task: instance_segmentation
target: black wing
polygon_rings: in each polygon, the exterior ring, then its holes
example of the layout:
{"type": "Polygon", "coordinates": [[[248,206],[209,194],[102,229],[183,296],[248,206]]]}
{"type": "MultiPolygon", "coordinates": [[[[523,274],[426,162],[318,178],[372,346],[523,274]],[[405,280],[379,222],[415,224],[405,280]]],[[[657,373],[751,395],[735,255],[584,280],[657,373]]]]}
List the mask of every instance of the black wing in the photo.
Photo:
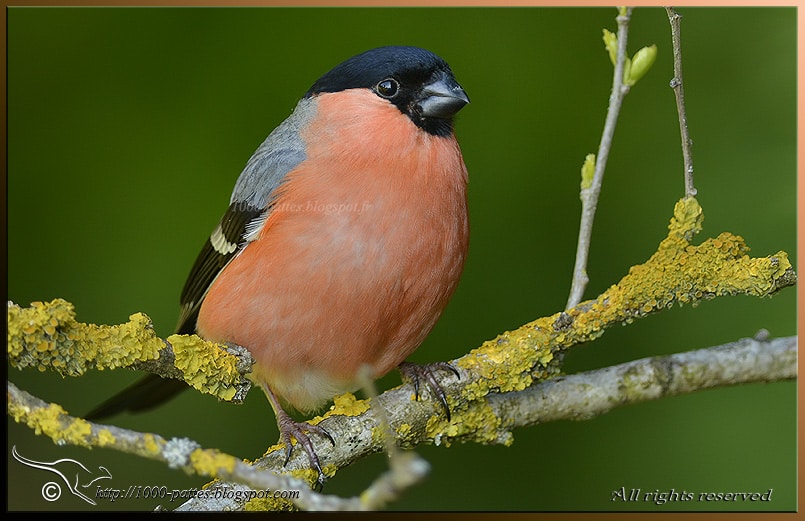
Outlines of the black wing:
{"type": "MultiPolygon", "coordinates": [[[[177,334],[194,334],[199,309],[210,286],[221,271],[247,243],[246,238],[247,231],[261,222],[267,214],[267,209],[257,209],[244,202],[236,202],[231,204],[211,235],[205,243],[192,268],[181,295],[181,314],[176,330],[177,334]]],[[[98,420],[125,410],[137,412],[152,408],[172,398],[187,387],[186,383],[180,380],[164,379],[156,375],[147,375],[89,412],[84,418],[91,420],[98,420]]]]}

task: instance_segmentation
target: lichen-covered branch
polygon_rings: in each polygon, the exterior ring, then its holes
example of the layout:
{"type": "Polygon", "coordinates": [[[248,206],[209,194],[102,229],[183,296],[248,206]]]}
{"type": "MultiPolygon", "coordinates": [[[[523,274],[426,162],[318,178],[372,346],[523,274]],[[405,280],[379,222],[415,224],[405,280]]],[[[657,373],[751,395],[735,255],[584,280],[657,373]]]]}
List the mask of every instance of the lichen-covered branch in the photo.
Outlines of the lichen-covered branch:
{"type": "Polygon", "coordinates": [[[618,407],[718,387],[755,382],[768,382],[795,379],[797,370],[797,337],[770,339],[758,337],[710,348],[638,360],[602,369],[561,377],[546,381],[519,392],[489,396],[489,405],[495,415],[501,419],[501,428],[508,429],[559,420],[585,420],[598,416],[618,407]]]}
{"type": "MultiPolygon", "coordinates": [[[[696,245],[690,241],[701,230],[703,213],[696,199],[688,196],[676,203],[668,234],[649,260],[631,268],[626,276],[595,299],[502,334],[451,363],[461,372],[460,380],[451,375],[441,383],[448,395],[453,418],[448,422],[435,400],[412,401],[413,388],[406,384],[376,397],[401,448],[426,443],[450,445],[454,440],[512,444],[511,429],[517,425],[505,412],[512,407],[504,401],[518,395],[529,401],[535,385],[555,385],[574,380],[570,377],[548,383],[542,382],[560,374],[561,352],[574,345],[596,339],[611,325],[626,323],[675,304],[695,303],[703,299],[732,295],[767,296],[796,283],[796,275],[785,252],[754,258],[747,256],[749,249],[740,237],[727,232],[696,245]]],[[[154,337],[150,322],[134,314],[130,323],[112,327],[77,324],[70,305],[56,300],[52,305],[36,304],[26,310],[9,304],[9,360],[17,367],[38,366],[75,375],[92,366],[111,367],[136,364],[158,356],[164,342],[154,337]]],[[[316,447],[325,473],[330,476],[366,454],[383,450],[383,427],[367,402],[348,394],[336,398],[330,411],[310,423],[322,423],[335,438],[350,443],[320,444],[316,447]]],[[[741,363],[745,356],[721,349],[722,362],[704,365],[722,375],[715,379],[691,379],[687,386],[679,386],[675,392],[686,392],[710,386],[792,377],[795,358],[790,350],[778,364],[790,372],[777,374],[767,365],[753,364],[761,373],[748,374],[741,363]]],[[[101,437],[74,437],[94,428],[86,422],[44,424],[10,408],[8,413],[37,431],[76,444],[102,444],[101,437]]],[[[254,463],[257,469],[284,470],[311,484],[316,478],[301,450],[297,451],[285,467],[283,445],[271,446],[264,457],[254,463]]],[[[200,357],[189,351],[183,357],[193,361],[198,374],[214,374],[218,356],[225,355],[220,349],[211,357],[202,341],[200,357]]],[[[660,381],[684,382],[671,369],[656,373],[660,381]]],[[[537,409],[531,416],[519,410],[516,417],[533,417],[540,422],[554,414],[537,409]]],[[[581,408],[568,412],[581,418],[594,413],[581,408]]],[[[652,368],[668,368],[667,360],[656,359],[652,368]]],[[[701,364],[683,374],[704,373],[701,364]]],[[[223,471],[207,474],[229,480],[223,471]]],[[[761,352],[773,353],[767,344],[761,344],[761,352]]],[[[634,373],[628,372],[606,378],[623,378],[634,373]]],[[[176,351],[176,337],[167,339],[176,351]]]]}
{"type": "MultiPolygon", "coordinates": [[[[494,393],[467,406],[452,422],[461,422],[474,413],[494,419],[490,426],[497,434],[488,438],[507,444],[512,442],[511,429],[550,421],[590,419],[617,407],[722,386],[792,379],[796,377],[797,337],[789,337],[770,340],[759,336],[725,345],[667,356],[647,358],[603,369],[550,379],[520,391],[494,393]]],[[[307,486],[317,478],[301,461],[292,461],[287,470],[292,475],[277,475],[273,470],[281,469],[283,454],[271,448],[268,455],[251,465],[233,456],[206,449],[187,439],[166,439],[154,434],[140,433],[112,426],[98,425],[70,416],[57,404],[48,404],[8,383],[8,415],[56,441],[78,445],[107,447],[166,463],[173,468],[228,481],[227,486],[243,493],[222,498],[195,498],[182,504],[180,510],[237,510],[250,509],[363,510],[383,507],[403,488],[426,473],[428,465],[413,453],[404,453],[392,465],[408,467],[404,473],[394,469],[382,475],[359,497],[343,498],[315,493],[307,486]],[[299,491],[299,495],[290,499],[258,498],[249,496],[249,491],[265,489],[299,491]]],[[[330,472],[357,459],[384,449],[382,417],[399,437],[399,445],[410,447],[418,444],[477,440],[472,433],[446,438],[428,432],[428,427],[438,410],[410,399],[411,389],[406,385],[386,392],[375,398],[386,414],[380,414],[350,394],[340,396],[329,412],[316,420],[325,421],[328,429],[340,439],[349,438],[349,444],[340,444],[327,456],[330,472]]],[[[459,394],[468,383],[453,379],[449,384],[449,392],[459,394]]]]}
{"type": "MultiPolygon", "coordinates": [[[[7,382],[7,412],[15,421],[24,423],[38,434],[46,435],[56,442],[89,447],[95,446],[109,448],[165,463],[170,467],[194,474],[231,482],[229,487],[235,494],[205,496],[202,491],[192,503],[196,510],[294,510],[298,508],[306,510],[375,510],[383,507],[398,497],[399,492],[422,479],[429,469],[428,464],[413,453],[399,454],[392,463],[392,469],[378,477],[359,497],[345,498],[317,493],[309,488],[308,482],[317,478],[312,470],[298,470],[307,480],[262,469],[238,458],[213,449],[204,449],[197,443],[186,438],[174,438],[167,440],[156,434],[138,432],[113,426],[97,424],[69,415],[59,404],[47,403],[7,382]],[[289,492],[280,497],[265,497],[254,492],[264,490],[289,492]]],[[[187,502],[183,509],[188,510],[187,502]]]]}
{"type": "Polygon", "coordinates": [[[132,314],[128,323],[111,326],[79,323],[76,319],[74,305],[60,298],[49,302],[34,302],[26,309],[8,301],[7,322],[8,361],[16,368],[34,367],[40,370],[55,370],[63,376],[78,376],[93,368],[101,370],[125,367],[151,372],[166,378],[182,379],[197,390],[237,404],[244,399],[251,385],[245,376],[250,370],[253,360],[247,350],[234,346],[224,346],[206,341],[194,335],[173,335],[164,340],[157,337],[150,319],[143,313],[132,314]]]}
{"type": "Polygon", "coordinates": [[[7,386],[8,415],[18,422],[25,423],[38,434],[44,434],[58,443],[68,443],[87,447],[94,446],[109,448],[165,463],[173,468],[180,468],[188,472],[210,477],[235,480],[243,487],[243,483],[253,485],[255,489],[292,490],[308,489],[307,485],[292,476],[281,476],[268,472],[260,472],[240,459],[217,451],[203,449],[195,442],[185,439],[175,439],[167,440],[157,434],[141,433],[117,427],[91,423],[83,419],[71,416],[58,404],[47,403],[21,390],[9,382],[7,386]]]}
{"type": "Polygon", "coordinates": [[[596,339],[609,327],[615,324],[623,324],[673,305],[691,303],[718,296],[737,295],[766,296],[796,282],[796,275],[784,251],[768,257],[752,258],[747,255],[749,249],[741,238],[726,232],[695,246],[689,241],[700,230],[703,217],[701,208],[695,198],[683,198],[675,206],[668,234],[648,261],[630,268],[629,273],[594,300],[586,301],[569,310],[536,320],[487,342],[455,362],[473,381],[464,390],[455,408],[485,396],[491,391],[500,393],[523,390],[536,381],[558,374],[560,353],[571,346],[596,339]]]}
{"type": "MultiPolygon", "coordinates": [[[[397,435],[399,445],[409,448],[424,443],[447,444],[457,441],[511,444],[513,440],[511,429],[558,420],[587,420],[618,407],[709,388],[757,382],[769,382],[796,378],[797,337],[773,339],[744,339],[730,344],[667,356],[648,358],[604,369],[550,379],[522,390],[505,393],[490,393],[487,397],[466,404],[458,416],[454,415],[450,427],[439,433],[430,429],[439,415],[438,407],[431,403],[412,401],[412,388],[407,385],[390,390],[380,395],[379,401],[386,410],[390,425],[397,435]],[[477,436],[478,418],[488,423],[483,435],[477,436]],[[473,429],[464,429],[463,423],[471,424],[473,429]]],[[[352,461],[383,449],[384,444],[378,435],[379,427],[370,410],[354,414],[353,406],[361,407],[362,402],[349,395],[342,395],[328,413],[318,419],[331,432],[350,440],[349,447],[337,446],[327,456],[327,467],[331,470],[349,465],[352,461]]],[[[281,468],[283,453],[272,448],[267,455],[254,463],[262,468],[281,468]]],[[[460,394],[473,383],[452,379],[445,384],[450,395],[460,394]]],[[[201,508],[204,503],[194,499],[182,507],[189,510],[201,508]]],[[[304,457],[297,457],[288,466],[296,469],[305,467],[304,457]]],[[[236,508],[234,503],[225,506],[236,508]]]]}

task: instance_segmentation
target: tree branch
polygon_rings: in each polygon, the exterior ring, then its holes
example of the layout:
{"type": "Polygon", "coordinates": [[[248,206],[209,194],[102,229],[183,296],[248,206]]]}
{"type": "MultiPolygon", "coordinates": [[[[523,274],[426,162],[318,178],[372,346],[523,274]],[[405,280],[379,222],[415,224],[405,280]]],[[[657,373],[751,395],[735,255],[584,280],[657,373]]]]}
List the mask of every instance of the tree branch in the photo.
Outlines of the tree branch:
{"type": "MultiPolygon", "coordinates": [[[[475,394],[463,398],[471,401],[493,389],[502,392],[524,389],[534,382],[559,374],[559,353],[572,346],[601,336],[605,328],[630,321],[673,305],[691,303],[718,296],[737,295],[767,296],[796,283],[796,275],[784,251],[768,257],[750,258],[746,253],[750,250],[741,237],[725,232],[698,245],[689,242],[701,229],[703,212],[695,198],[682,198],[675,206],[668,234],[648,261],[631,267],[628,274],[594,300],[584,302],[569,310],[536,320],[485,343],[457,361],[456,365],[479,382],[475,394]]],[[[35,303],[25,310],[12,303],[8,303],[8,360],[17,368],[33,366],[57,371],[64,375],[79,375],[88,367],[107,368],[132,366],[146,358],[159,358],[166,342],[155,337],[149,318],[141,314],[132,315],[132,322],[118,326],[95,326],[76,322],[72,305],[58,298],[49,304],[35,303]]],[[[246,364],[220,347],[191,336],[173,335],[167,339],[186,379],[207,392],[214,390],[221,399],[232,401],[241,397],[233,390],[234,382],[242,382],[246,364]]]]}
{"type": "Polygon", "coordinates": [[[104,447],[165,463],[171,468],[180,469],[188,473],[229,481],[227,489],[239,492],[238,501],[235,494],[228,495],[229,499],[200,491],[193,505],[199,510],[217,510],[242,509],[248,504],[261,510],[287,510],[296,507],[306,510],[374,510],[382,508],[398,497],[400,491],[422,480],[429,468],[428,464],[413,453],[399,454],[392,464],[392,469],[378,477],[360,497],[344,498],[316,493],[310,489],[308,483],[296,477],[280,474],[251,465],[238,458],[213,449],[202,449],[199,444],[186,438],[174,438],[167,440],[156,434],[138,432],[113,426],[97,424],[69,415],[59,404],[47,403],[7,382],[7,408],[9,416],[27,425],[37,433],[50,437],[56,444],[69,443],[86,447],[104,447]],[[256,492],[265,490],[295,492],[286,498],[260,497],[256,492]]]}
{"type": "Polygon", "coordinates": [[[113,326],[86,324],[77,321],[74,305],[62,299],[56,299],[48,303],[36,302],[24,309],[9,301],[7,313],[9,361],[17,368],[35,367],[41,370],[53,370],[64,376],[79,376],[89,369],[112,369],[123,367],[150,372],[165,378],[183,379],[195,389],[223,400],[241,403],[251,387],[251,382],[246,377],[253,363],[251,355],[246,349],[236,346],[226,346],[206,341],[195,335],[172,335],[164,340],[157,337],[150,318],[142,313],[132,314],[128,323],[113,326]]]}
{"type": "Polygon", "coordinates": [[[646,358],[598,370],[556,378],[543,382],[521,392],[490,396],[489,405],[501,421],[501,426],[508,429],[559,420],[587,420],[619,407],[717,387],[757,382],[768,382],[795,379],[797,374],[797,337],[786,337],[771,340],[761,337],[743,339],[729,344],[666,356],[646,358]]]}
{"type": "MultiPolygon", "coordinates": [[[[796,378],[797,337],[789,337],[770,340],[759,336],[725,345],[667,356],[647,358],[603,369],[550,379],[519,391],[492,393],[472,405],[476,414],[493,421],[487,427],[497,433],[486,442],[512,444],[510,429],[558,420],[587,420],[618,407],[711,388],[755,382],[769,382],[796,378]]],[[[200,447],[197,443],[186,439],[166,439],[154,434],[140,433],[112,426],[98,425],[70,416],[57,404],[48,404],[7,382],[8,412],[16,421],[25,423],[39,434],[45,434],[56,441],[88,446],[101,446],[164,462],[173,468],[228,481],[227,487],[244,492],[237,500],[234,494],[215,500],[198,496],[181,505],[180,510],[240,510],[248,508],[288,509],[294,506],[308,510],[360,510],[380,508],[396,496],[395,491],[421,478],[427,470],[427,464],[413,453],[401,453],[395,465],[407,467],[407,472],[392,471],[382,475],[360,497],[342,498],[315,493],[306,484],[316,476],[297,479],[300,475],[313,472],[303,466],[289,471],[297,477],[276,474],[266,468],[282,468],[282,451],[274,451],[251,466],[236,457],[200,447]],[[249,491],[266,490],[299,490],[298,497],[287,499],[258,499],[249,491]]],[[[349,436],[350,442],[348,449],[329,456],[328,466],[343,467],[358,458],[384,449],[387,438],[375,435],[383,426],[383,416],[388,418],[390,428],[396,432],[400,446],[410,447],[423,443],[448,443],[454,441],[480,441],[473,432],[445,437],[428,431],[437,414],[432,410],[426,421],[410,423],[427,408],[425,403],[412,401],[408,385],[389,390],[376,398],[380,410],[369,409],[349,394],[338,397],[332,410],[320,418],[337,437],[349,436]]],[[[452,379],[449,390],[451,394],[461,394],[473,383],[452,379]]]]}
{"type": "MultiPolygon", "coordinates": [[[[435,401],[412,402],[413,388],[407,384],[387,392],[377,398],[400,447],[411,447],[421,443],[447,444],[456,440],[510,444],[513,440],[508,422],[492,404],[491,396],[521,392],[560,373],[561,353],[569,347],[596,339],[611,325],[626,323],[673,305],[728,295],[768,296],[796,282],[796,276],[785,252],[762,258],[749,258],[744,240],[727,232],[694,246],[690,241],[701,228],[703,213],[695,198],[684,198],[676,203],[668,234],[648,261],[632,267],[627,275],[596,299],[584,302],[573,308],[539,319],[492,339],[452,363],[461,373],[461,380],[451,377],[441,383],[451,402],[452,420],[447,422],[435,401]]],[[[76,323],[72,306],[60,299],[47,304],[35,303],[27,310],[8,304],[8,359],[16,367],[34,366],[57,370],[63,374],[79,374],[84,368],[110,363],[112,367],[141,360],[143,351],[154,355],[165,342],[156,338],[146,316],[133,314],[131,323],[120,326],[96,326],[76,323]],[[138,342],[150,347],[137,347],[138,342]]],[[[347,394],[336,398],[330,411],[310,423],[326,422],[326,429],[338,439],[350,439],[350,443],[316,447],[325,473],[330,476],[370,452],[381,450],[384,430],[367,403],[347,394]]],[[[83,420],[67,422],[54,420],[64,414],[60,407],[41,418],[32,418],[25,408],[9,408],[9,414],[39,432],[70,444],[110,446],[110,436],[92,435],[94,426],[83,420]]],[[[284,467],[284,447],[279,443],[268,449],[266,456],[254,464],[259,469],[284,470],[312,485],[316,476],[299,450],[284,467]]],[[[219,374],[221,365],[209,351],[210,346],[190,336],[187,343],[196,345],[201,355],[196,357],[191,348],[180,358],[197,361],[196,374],[219,374]]],[[[225,465],[213,458],[213,466],[201,466],[204,474],[225,479],[234,479],[230,458],[225,465]]],[[[139,443],[152,451],[162,446],[153,435],[145,435],[139,443]]],[[[216,347],[214,353],[231,363],[235,357],[216,347]]],[[[388,479],[377,486],[388,489],[388,479]]],[[[175,349],[175,337],[168,337],[175,349]]]]}

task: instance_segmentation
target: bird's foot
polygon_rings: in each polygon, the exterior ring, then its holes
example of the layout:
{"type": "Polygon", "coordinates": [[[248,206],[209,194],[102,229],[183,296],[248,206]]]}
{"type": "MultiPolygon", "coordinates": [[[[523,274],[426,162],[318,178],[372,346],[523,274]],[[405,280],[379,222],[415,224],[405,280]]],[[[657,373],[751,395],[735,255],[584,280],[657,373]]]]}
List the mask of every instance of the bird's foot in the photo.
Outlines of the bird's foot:
{"type": "Polygon", "coordinates": [[[448,421],[452,418],[445,393],[435,376],[436,371],[448,371],[453,373],[456,377],[460,379],[460,375],[457,369],[447,362],[439,362],[421,365],[409,362],[404,362],[399,365],[399,370],[404,380],[411,382],[414,386],[416,400],[419,399],[420,382],[424,382],[433,393],[437,396],[445,411],[448,421]]]}
{"type": "Polygon", "coordinates": [[[277,414],[277,423],[282,441],[286,444],[286,456],[284,466],[288,463],[292,454],[293,446],[291,442],[291,438],[295,439],[298,445],[302,447],[306,454],[312,468],[318,472],[317,482],[320,488],[326,479],[319,460],[308,434],[317,434],[326,438],[335,446],[335,441],[328,431],[319,426],[305,422],[297,422],[281,409],[277,414]]]}

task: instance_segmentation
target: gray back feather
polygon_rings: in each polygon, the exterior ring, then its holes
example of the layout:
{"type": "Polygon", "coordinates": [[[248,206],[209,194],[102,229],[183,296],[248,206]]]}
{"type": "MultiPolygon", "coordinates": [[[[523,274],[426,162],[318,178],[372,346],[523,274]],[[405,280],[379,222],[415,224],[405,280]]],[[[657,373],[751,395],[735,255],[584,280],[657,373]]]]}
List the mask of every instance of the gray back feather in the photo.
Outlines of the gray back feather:
{"type": "Polygon", "coordinates": [[[245,202],[253,207],[265,208],[269,205],[272,193],[282,182],[286,174],[306,158],[305,148],[300,133],[315,115],[315,101],[309,97],[300,101],[292,114],[272,131],[251,157],[236,182],[230,202],[245,202]]]}

